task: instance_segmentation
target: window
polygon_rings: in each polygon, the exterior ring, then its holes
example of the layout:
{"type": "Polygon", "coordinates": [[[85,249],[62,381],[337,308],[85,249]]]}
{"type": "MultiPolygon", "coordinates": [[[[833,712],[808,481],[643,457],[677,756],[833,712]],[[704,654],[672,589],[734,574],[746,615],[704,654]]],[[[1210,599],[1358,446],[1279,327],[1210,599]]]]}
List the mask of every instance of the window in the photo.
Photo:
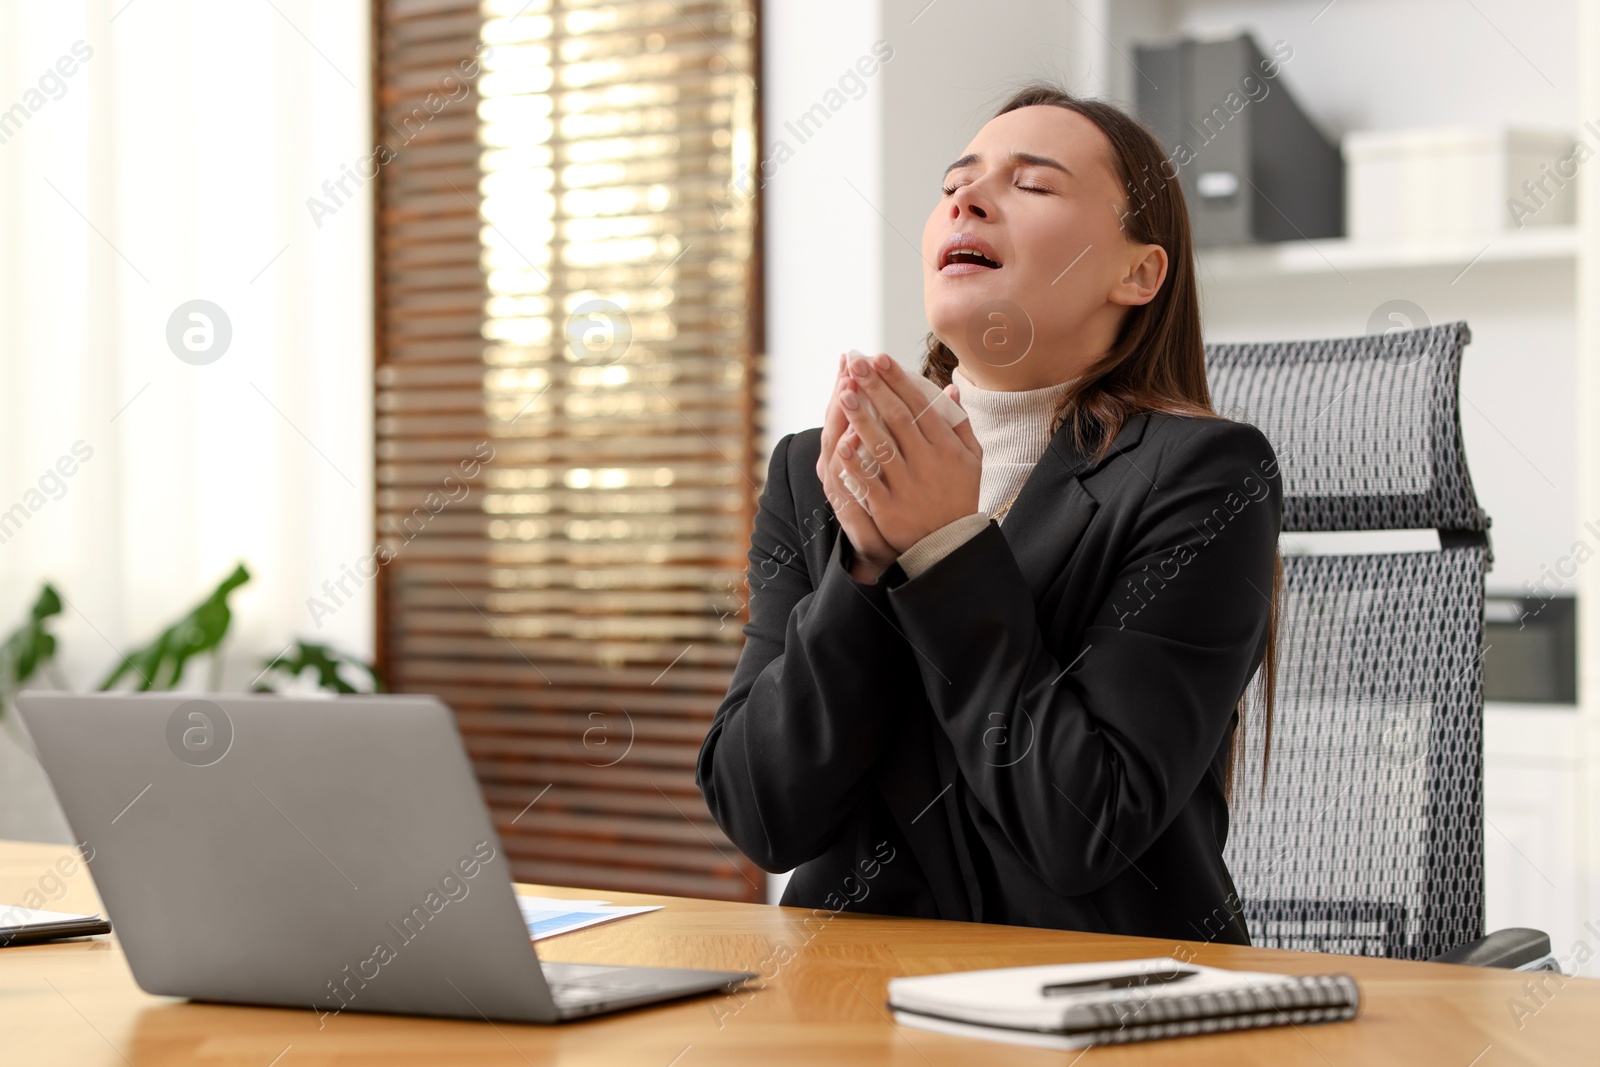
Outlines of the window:
{"type": "Polygon", "coordinates": [[[693,783],[693,760],[740,651],[746,549],[759,475],[757,408],[761,340],[758,197],[750,176],[757,149],[755,0],[488,0],[380,0],[375,10],[377,528],[386,556],[379,589],[379,659],[394,689],[435,693],[451,705],[519,880],[738,899],[764,899],[763,877],[716,829],[693,783]]]}

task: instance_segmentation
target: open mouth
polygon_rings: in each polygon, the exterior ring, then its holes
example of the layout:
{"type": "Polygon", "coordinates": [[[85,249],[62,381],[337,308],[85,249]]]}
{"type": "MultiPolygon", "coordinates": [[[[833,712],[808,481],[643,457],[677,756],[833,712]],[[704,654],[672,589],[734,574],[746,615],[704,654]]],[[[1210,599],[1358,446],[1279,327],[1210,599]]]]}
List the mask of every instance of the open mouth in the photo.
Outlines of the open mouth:
{"type": "Polygon", "coordinates": [[[940,272],[948,275],[974,273],[981,270],[997,270],[1003,266],[994,248],[986,242],[969,234],[957,234],[946,240],[941,251],[940,272]]]}

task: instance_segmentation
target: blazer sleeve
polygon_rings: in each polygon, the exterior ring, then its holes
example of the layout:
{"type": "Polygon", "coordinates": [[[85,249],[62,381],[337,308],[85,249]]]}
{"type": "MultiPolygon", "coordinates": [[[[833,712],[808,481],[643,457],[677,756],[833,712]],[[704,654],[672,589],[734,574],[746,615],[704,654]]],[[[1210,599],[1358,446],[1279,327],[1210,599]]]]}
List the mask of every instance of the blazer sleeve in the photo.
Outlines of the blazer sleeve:
{"type": "Polygon", "coordinates": [[[921,575],[891,589],[890,598],[908,638],[939,670],[923,669],[925,691],[954,748],[964,781],[1025,862],[1056,892],[1074,896],[1094,891],[1135,863],[1188,801],[1229,733],[1233,714],[1265,646],[1281,516],[1281,483],[1271,446],[1254,427],[1210,419],[1182,420],[1158,462],[1120,558],[1105,561],[1118,573],[1077,647],[1050,647],[1041,633],[1034,600],[1004,536],[994,523],[921,575]],[[1014,763],[996,756],[1031,744],[1014,763]]]}
{"type": "Polygon", "coordinates": [[[699,753],[696,780],[719,827],[744,854],[767,871],[787,871],[825,851],[840,824],[870,785],[869,772],[890,737],[892,714],[918,676],[892,614],[884,578],[868,586],[849,576],[847,538],[839,531],[820,580],[813,586],[803,554],[803,541],[823,534],[821,521],[799,522],[789,479],[795,435],[788,435],[775,446],[754,526],[748,558],[749,620],[743,628],[745,641],[732,681],[699,753]]]}

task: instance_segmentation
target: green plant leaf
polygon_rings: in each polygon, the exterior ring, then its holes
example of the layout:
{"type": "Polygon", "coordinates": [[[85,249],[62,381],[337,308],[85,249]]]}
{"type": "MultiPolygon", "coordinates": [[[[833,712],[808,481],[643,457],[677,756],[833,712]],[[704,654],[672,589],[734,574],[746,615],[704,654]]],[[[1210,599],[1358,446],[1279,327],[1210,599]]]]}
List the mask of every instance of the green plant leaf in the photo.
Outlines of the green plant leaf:
{"type": "Polygon", "coordinates": [[[7,697],[21,689],[37,671],[54,657],[57,647],[56,638],[46,628],[46,621],[61,613],[62,602],[58,593],[50,583],[46,582],[42,586],[25,622],[12,631],[0,645],[0,686],[7,697]]]}
{"type": "Polygon", "coordinates": [[[128,654],[98,687],[102,690],[111,689],[131,672],[139,678],[135,687],[139,692],[154,689],[171,690],[180,683],[189,660],[198,654],[215,653],[228,632],[232,617],[227,599],[233,591],[251,579],[248,571],[241,562],[209,595],[187,614],[165,630],[149,645],[128,654]]]}
{"type": "MultiPolygon", "coordinates": [[[[380,692],[384,690],[382,679],[375,667],[361,660],[350,657],[327,645],[297,640],[291,650],[264,662],[264,673],[279,673],[292,679],[298,677],[307,670],[315,671],[319,689],[345,694],[364,692],[380,692]],[[363,672],[372,683],[369,690],[361,690],[350,684],[340,673],[340,666],[348,666],[363,672]]],[[[256,685],[255,692],[275,692],[271,685],[256,685]]]]}

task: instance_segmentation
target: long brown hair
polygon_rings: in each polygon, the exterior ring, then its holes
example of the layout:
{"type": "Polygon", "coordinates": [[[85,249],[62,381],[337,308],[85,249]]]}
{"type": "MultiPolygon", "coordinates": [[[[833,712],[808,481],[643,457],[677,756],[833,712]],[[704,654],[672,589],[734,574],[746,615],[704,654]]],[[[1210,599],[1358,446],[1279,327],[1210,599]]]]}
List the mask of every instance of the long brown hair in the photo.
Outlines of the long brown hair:
{"type": "MultiPolygon", "coordinates": [[[[1151,301],[1128,307],[1110,351],[1077,379],[1054,415],[1052,434],[1069,422],[1079,447],[1103,457],[1130,416],[1148,411],[1215,419],[1207,381],[1189,214],[1177,172],[1146,125],[1109,102],[1080,98],[1046,83],[1032,83],[1015,92],[995,113],[995,117],[1027,106],[1055,106],[1078,113],[1094,123],[1110,143],[1113,164],[1129,198],[1120,223],[1129,240],[1138,244],[1158,244],[1166,251],[1169,270],[1151,301]]],[[[1277,637],[1282,580],[1281,558],[1275,560],[1266,650],[1256,685],[1263,721],[1262,793],[1270,754],[1277,664],[1277,637]]],[[[942,387],[949,384],[958,360],[953,351],[930,332],[921,373],[942,387]]],[[[1225,794],[1231,803],[1234,769],[1245,753],[1248,695],[1241,695],[1236,729],[1224,781],[1225,794]]]]}

